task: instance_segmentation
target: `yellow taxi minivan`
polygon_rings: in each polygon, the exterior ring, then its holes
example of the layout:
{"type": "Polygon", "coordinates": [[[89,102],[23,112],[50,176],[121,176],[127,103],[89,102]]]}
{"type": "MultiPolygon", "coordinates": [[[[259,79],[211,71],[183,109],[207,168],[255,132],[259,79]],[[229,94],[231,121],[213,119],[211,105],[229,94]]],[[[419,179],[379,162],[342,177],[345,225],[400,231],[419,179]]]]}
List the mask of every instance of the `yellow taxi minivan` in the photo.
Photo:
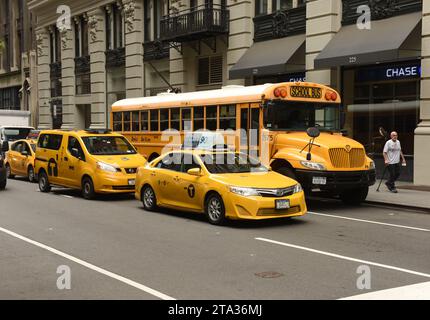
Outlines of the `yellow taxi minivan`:
{"type": "Polygon", "coordinates": [[[34,164],[35,160],[36,144],[36,140],[25,139],[27,140],[19,140],[13,143],[10,148],[6,155],[5,164],[8,178],[13,178],[16,176],[22,176],[27,177],[30,182],[35,182],[34,164]]]}
{"type": "Polygon", "coordinates": [[[224,223],[226,218],[235,220],[240,219],[256,220],[303,216],[307,211],[304,194],[301,186],[297,181],[272,171],[264,166],[256,159],[252,158],[245,154],[227,150],[184,150],[170,152],[154,160],[138,170],[136,181],[136,190],[135,197],[142,202],[145,210],[150,211],[156,210],[157,206],[199,213],[204,213],[211,224],[219,225],[224,223]]]}
{"type": "Polygon", "coordinates": [[[77,189],[81,190],[84,199],[93,199],[98,193],[133,193],[135,189],[136,172],[138,167],[145,165],[146,159],[136,151],[126,138],[119,134],[113,133],[109,130],[87,130],[75,131],[48,130],[40,132],[37,144],[35,167],[41,192],[50,192],[52,185],[77,189]]]}

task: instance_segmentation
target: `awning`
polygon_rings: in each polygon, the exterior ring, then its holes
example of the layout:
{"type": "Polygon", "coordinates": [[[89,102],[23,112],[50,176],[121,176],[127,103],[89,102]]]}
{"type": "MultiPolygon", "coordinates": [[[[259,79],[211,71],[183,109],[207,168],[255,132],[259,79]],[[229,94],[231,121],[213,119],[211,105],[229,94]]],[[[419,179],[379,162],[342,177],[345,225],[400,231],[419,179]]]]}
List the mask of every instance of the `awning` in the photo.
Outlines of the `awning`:
{"type": "Polygon", "coordinates": [[[284,73],[305,71],[305,34],[254,43],[231,69],[229,73],[230,79],[238,79],[248,77],[253,75],[255,76],[272,75],[284,73]]]}
{"type": "Polygon", "coordinates": [[[349,66],[394,61],[420,57],[421,53],[421,40],[419,26],[422,16],[422,12],[417,12],[376,21],[371,21],[371,29],[358,29],[357,25],[350,25],[342,27],[339,31],[318,56],[315,60],[315,68],[319,69],[340,66],[349,66]]]}

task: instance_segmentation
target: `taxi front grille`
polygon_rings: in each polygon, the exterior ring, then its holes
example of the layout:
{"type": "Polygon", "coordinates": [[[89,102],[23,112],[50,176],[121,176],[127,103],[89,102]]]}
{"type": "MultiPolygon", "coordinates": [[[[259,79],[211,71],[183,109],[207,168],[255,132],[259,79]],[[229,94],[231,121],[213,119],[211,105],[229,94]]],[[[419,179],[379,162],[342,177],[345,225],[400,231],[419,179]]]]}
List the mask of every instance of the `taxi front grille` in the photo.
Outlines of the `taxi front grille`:
{"type": "Polygon", "coordinates": [[[349,152],[344,148],[333,148],[329,150],[330,159],[332,164],[335,168],[359,168],[364,166],[365,162],[365,154],[364,149],[358,148],[352,148],[349,152]]]}
{"type": "Polygon", "coordinates": [[[271,209],[259,209],[257,213],[257,216],[283,216],[295,214],[299,213],[301,210],[300,211],[300,206],[295,206],[288,209],[281,210],[271,209]]]}
{"type": "Polygon", "coordinates": [[[125,172],[128,174],[135,174],[137,172],[137,168],[124,168],[125,172]]]}
{"type": "Polygon", "coordinates": [[[295,187],[287,187],[289,188],[273,189],[257,189],[258,194],[263,197],[277,198],[282,197],[291,196],[294,192],[295,187]]]}
{"type": "Polygon", "coordinates": [[[119,191],[130,190],[135,190],[135,186],[112,186],[112,189],[115,190],[119,191]]]}

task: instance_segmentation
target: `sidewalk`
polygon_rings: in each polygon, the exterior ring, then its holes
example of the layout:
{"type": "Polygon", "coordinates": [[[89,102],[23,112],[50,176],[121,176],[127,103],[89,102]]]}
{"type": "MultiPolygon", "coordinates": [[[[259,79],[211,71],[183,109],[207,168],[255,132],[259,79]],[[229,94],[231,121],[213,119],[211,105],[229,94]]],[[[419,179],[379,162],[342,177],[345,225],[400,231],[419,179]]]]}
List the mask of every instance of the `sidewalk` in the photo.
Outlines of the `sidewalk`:
{"type": "Polygon", "coordinates": [[[376,191],[378,187],[380,180],[377,180],[377,182],[374,186],[370,187],[369,194],[366,200],[367,202],[401,206],[410,207],[421,209],[427,209],[430,213],[430,187],[426,187],[416,186],[411,183],[405,182],[396,182],[398,193],[396,194],[389,192],[385,184],[385,179],[382,183],[380,187],[379,192],[376,191]]]}

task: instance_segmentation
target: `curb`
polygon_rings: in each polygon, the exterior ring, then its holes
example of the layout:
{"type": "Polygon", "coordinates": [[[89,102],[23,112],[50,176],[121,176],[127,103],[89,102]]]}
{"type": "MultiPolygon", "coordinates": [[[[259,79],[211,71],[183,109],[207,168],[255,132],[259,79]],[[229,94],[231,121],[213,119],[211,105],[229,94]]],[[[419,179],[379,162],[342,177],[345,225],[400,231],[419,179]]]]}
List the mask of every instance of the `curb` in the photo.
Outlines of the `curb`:
{"type": "Polygon", "coordinates": [[[367,200],[363,203],[375,206],[382,206],[392,208],[400,208],[408,210],[419,211],[428,214],[430,214],[430,208],[416,206],[400,204],[383,202],[367,200]]]}

